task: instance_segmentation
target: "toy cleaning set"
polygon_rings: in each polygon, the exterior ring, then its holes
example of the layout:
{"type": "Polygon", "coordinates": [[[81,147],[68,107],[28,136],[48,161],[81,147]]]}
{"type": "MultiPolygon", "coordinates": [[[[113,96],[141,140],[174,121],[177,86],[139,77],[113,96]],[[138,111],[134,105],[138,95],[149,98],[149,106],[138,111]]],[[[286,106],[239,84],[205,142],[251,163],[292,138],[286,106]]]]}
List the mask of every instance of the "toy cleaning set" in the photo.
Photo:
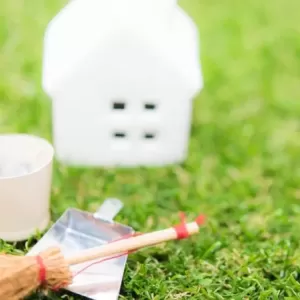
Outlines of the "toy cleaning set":
{"type": "Polygon", "coordinates": [[[0,299],[18,300],[23,298],[40,288],[56,290],[63,288],[72,292],[91,299],[107,300],[118,299],[127,257],[130,252],[147,247],[173,240],[186,238],[197,233],[204,220],[204,216],[200,215],[194,222],[188,223],[183,222],[177,226],[154,232],[142,234],[134,233],[132,228],[116,223],[102,215],[106,209],[111,209],[112,203],[108,200],[100,213],[92,214],[71,209],[66,212],[32,250],[24,257],[9,255],[0,255],[0,299]]]}
{"type": "MultiPolygon", "coordinates": [[[[43,138],[25,134],[0,134],[0,238],[8,242],[24,241],[32,236],[37,230],[45,231],[50,221],[50,203],[53,162],[54,156],[65,165],[90,167],[121,166],[159,166],[183,161],[186,156],[190,130],[193,98],[203,87],[199,56],[198,32],[192,21],[174,0],[71,0],[51,21],[46,31],[44,43],[43,88],[52,101],[53,113],[53,133],[54,147],[43,138]]],[[[128,225],[119,224],[113,220],[124,204],[119,199],[107,199],[95,213],[69,208],[25,256],[0,254],[0,299],[15,300],[23,299],[37,290],[54,290],[63,289],[90,299],[113,300],[118,299],[128,254],[143,248],[174,240],[186,238],[197,233],[205,218],[202,214],[193,222],[187,224],[183,218],[179,225],[151,233],[137,233],[128,225]]]]}

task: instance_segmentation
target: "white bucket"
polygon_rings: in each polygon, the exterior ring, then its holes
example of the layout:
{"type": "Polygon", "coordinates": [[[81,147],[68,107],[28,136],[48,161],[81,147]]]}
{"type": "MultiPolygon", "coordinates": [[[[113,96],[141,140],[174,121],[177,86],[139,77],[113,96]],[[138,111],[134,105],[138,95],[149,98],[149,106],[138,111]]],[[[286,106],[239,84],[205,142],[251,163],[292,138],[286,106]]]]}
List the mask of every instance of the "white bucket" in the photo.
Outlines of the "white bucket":
{"type": "Polygon", "coordinates": [[[47,141],[41,138],[25,134],[0,134],[0,239],[11,242],[26,240],[38,230],[43,231],[48,226],[50,219],[50,198],[52,178],[52,166],[54,150],[51,144],[47,141]]]}

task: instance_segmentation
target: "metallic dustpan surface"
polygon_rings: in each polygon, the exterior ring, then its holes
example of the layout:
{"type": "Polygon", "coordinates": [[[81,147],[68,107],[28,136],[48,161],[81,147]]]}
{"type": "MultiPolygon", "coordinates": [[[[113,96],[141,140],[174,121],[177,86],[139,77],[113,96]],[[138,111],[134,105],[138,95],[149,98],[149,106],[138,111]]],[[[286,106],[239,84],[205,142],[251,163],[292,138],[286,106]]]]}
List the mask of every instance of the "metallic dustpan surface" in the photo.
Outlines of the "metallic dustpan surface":
{"type": "MultiPolygon", "coordinates": [[[[108,199],[103,204],[98,211],[94,214],[71,208],[66,211],[61,217],[43,237],[31,250],[27,255],[35,255],[51,246],[59,246],[66,257],[82,250],[102,245],[127,235],[133,233],[133,228],[116,223],[112,220],[121,208],[123,203],[116,199],[108,199]]],[[[66,289],[72,292],[91,299],[100,300],[114,300],[118,299],[124,271],[127,259],[127,255],[105,261],[98,264],[94,264],[75,276],[72,284],[66,289]]],[[[71,267],[72,272],[75,274],[91,263],[86,263],[71,267]]]]}

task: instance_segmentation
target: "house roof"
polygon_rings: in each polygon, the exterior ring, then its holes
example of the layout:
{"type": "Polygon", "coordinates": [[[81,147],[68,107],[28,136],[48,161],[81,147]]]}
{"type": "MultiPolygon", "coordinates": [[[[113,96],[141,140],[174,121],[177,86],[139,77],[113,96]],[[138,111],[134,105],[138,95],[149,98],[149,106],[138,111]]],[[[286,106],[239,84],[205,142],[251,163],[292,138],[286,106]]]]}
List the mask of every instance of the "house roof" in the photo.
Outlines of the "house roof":
{"type": "MultiPolygon", "coordinates": [[[[126,36],[139,40],[142,44],[153,48],[153,52],[159,57],[163,57],[180,75],[194,94],[202,88],[203,82],[199,62],[198,33],[193,23],[179,7],[165,7],[158,15],[154,9],[153,14],[144,6],[129,6],[127,1],[112,0],[108,1],[94,0],[73,0],[50,22],[45,35],[44,48],[43,77],[43,87],[47,94],[53,97],[64,87],[64,83],[71,77],[73,73],[78,71],[86,56],[96,49],[106,47],[115,37],[126,36]],[[168,17],[170,22],[164,22],[168,17]],[[120,3],[117,7],[116,2],[120,3]]],[[[175,1],[173,0],[158,0],[162,1],[175,1]]],[[[129,0],[134,1],[142,2],[139,0],[129,0]]]]}

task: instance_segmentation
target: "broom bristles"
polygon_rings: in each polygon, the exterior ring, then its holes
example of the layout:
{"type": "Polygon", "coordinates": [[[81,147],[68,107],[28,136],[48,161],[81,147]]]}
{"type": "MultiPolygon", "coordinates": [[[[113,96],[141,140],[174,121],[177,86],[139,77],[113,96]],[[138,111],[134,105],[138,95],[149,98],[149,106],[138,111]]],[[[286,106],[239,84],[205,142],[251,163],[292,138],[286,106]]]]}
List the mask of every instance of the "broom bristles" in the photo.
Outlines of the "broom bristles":
{"type": "MultiPolygon", "coordinates": [[[[0,300],[19,300],[23,299],[40,288],[42,283],[40,281],[40,266],[37,261],[36,257],[27,256],[21,257],[10,255],[0,255],[0,300]]],[[[45,251],[40,254],[45,268],[45,281],[42,287],[46,289],[55,289],[64,287],[70,284],[72,280],[72,275],[67,264],[66,263],[64,257],[59,248],[52,248],[45,251]]]]}

